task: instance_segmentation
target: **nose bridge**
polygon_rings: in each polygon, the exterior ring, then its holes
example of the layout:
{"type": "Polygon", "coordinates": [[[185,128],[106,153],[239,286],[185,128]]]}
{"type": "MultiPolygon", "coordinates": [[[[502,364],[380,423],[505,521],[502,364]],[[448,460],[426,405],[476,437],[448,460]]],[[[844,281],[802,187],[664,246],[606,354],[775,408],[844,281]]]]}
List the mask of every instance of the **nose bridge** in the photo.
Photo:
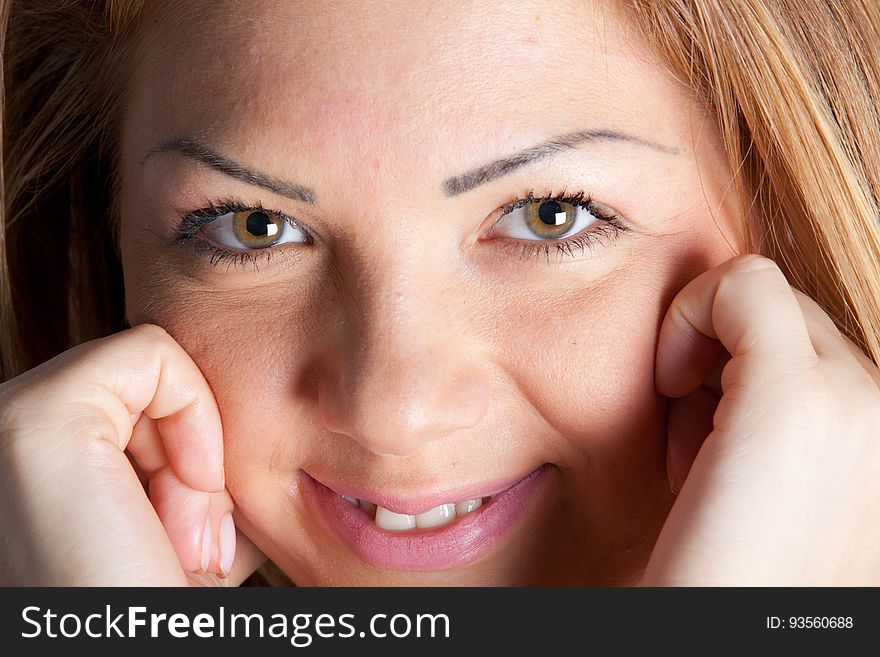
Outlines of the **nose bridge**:
{"type": "Polygon", "coordinates": [[[480,347],[467,339],[467,317],[452,310],[461,297],[451,271],[437,262],[413,252],[386,256],[382,265],[364,266],[348,273],[356,277],[358,283],[344,286],[350,291],[344,303],[346,333],[338,344],[339,366],[319,390],[319,404],[323,424],[332,431],[347,434],[375,454],[406,455],[415,452],[429,442],[478,423],[487,410],[489,398],[488,373],[480,371],[476,350],[480,347]]]}
{"type": "MultiPolygon", "coordinates": [[[[437,336],[445,328],[438,325],[438,316],[442,315],[445,304],[450,300],[443,298],[442,291],[449,291],[452,286],[445,275],[425,258],[410,257],[397,261],[389,258],[379,271],[371,273],[367,281],[362,280],[362,287],[365,293],[363,303],[358,304],[364,331],[363,337],[374,346],[395,344],[395,350],[403,356],[408,351],[411,356],[422,350],[430,350],[437,336]]],[[[444,327],[452,332],[455,326],[444,327]]]]}

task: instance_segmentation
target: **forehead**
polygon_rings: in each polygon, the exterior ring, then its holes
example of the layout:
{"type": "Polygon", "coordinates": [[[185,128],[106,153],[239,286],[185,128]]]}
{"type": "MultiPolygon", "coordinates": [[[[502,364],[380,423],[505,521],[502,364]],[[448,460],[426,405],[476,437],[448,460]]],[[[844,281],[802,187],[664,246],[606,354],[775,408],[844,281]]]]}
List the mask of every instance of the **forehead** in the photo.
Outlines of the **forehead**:
{"type": "Polygon", "coordinates": [[[565,133],[585,129],[620,130],[671,145],[687,138],[689,99],[638,37],[637,30],[609,3],[597,1],[566,2],[412,1],[407,2],[223,0],[174,3],[145,16],[129,96],[128,128],[147,141],[194,135],[249,161],[258,161],[277,171],[290,171],[291,155],[303,171],[325,170],[334,161],[333,175],[357,175],[350,167],[371,165],[371,176],[399,175],[402,163],[412,171],[437,178],[486,161],[486,153],[500,154],[565,133]]]}

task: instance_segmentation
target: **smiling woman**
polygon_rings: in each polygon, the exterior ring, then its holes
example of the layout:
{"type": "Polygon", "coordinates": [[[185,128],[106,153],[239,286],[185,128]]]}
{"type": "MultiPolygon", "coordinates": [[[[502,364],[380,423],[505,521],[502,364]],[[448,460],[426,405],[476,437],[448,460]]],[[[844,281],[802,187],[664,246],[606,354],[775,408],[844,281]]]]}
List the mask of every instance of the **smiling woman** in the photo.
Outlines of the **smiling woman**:
{"type": "Polygon", "coordinates": [[[6,21],[2,305],[0,416],[0,527],[18,539],[2,547],[0,580],[34,583],[233,583],[272,571],[301,585],[481,585],[880,582],[880,562],[866,546],[880,536],[880,522],[868,512],[880,501],[880,447],[871,435],[880,417],[880,233],[879,188],[880,13],[871,3],[794,0],[562,2],[55,2],[1,3],[6,21]],[[68,483],[49,491],[41,486],[50,467],[68,483]],[[56,554],[75,534],[82,555],[56,554]],[[39,457],[49,443],[56,463],[39,457]],[[777,464],[799,457],[783,475],[777,464]]]}

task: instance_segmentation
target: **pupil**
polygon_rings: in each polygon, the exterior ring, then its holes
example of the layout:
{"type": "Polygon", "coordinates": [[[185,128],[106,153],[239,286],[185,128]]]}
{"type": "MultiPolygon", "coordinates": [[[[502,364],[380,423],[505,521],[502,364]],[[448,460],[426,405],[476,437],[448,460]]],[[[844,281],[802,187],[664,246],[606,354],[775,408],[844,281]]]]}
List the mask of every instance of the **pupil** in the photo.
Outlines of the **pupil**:
{"type": "Polygon", "coordinates": [[[544,201],[541,205],[538,211],[538,215],[543,224],[550,226],[557,226],[557,214],[564,213],[564,211],[557,201],[544,201]]]}
{"type": "Polygon", "coordinates": [[[248,216],[246,223],[246,228],[248,232],[255,236],[264,237],[268,235],[268,226],[273,223],[265,212],[255,211],[248,216]]]}

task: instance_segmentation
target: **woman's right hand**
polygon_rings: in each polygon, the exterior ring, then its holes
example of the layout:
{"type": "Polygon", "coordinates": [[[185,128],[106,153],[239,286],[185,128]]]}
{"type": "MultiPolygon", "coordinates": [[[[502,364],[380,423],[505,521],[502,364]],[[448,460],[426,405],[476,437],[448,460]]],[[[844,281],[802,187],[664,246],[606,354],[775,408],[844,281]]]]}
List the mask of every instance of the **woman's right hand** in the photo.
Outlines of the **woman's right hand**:
{"type": "Polygon", "coordinates": [[[266,558],[235,529],[232,517],[233,502],[224,485],[222,426],[213,393],[197,366],[179,344],[160,326],[143,324],[108,337],[84,343],[11,380],[0,385],[0,557],[0,585],[177,585],[219,583],[218,574],[226,584],[239,584],[266,558]]]}

